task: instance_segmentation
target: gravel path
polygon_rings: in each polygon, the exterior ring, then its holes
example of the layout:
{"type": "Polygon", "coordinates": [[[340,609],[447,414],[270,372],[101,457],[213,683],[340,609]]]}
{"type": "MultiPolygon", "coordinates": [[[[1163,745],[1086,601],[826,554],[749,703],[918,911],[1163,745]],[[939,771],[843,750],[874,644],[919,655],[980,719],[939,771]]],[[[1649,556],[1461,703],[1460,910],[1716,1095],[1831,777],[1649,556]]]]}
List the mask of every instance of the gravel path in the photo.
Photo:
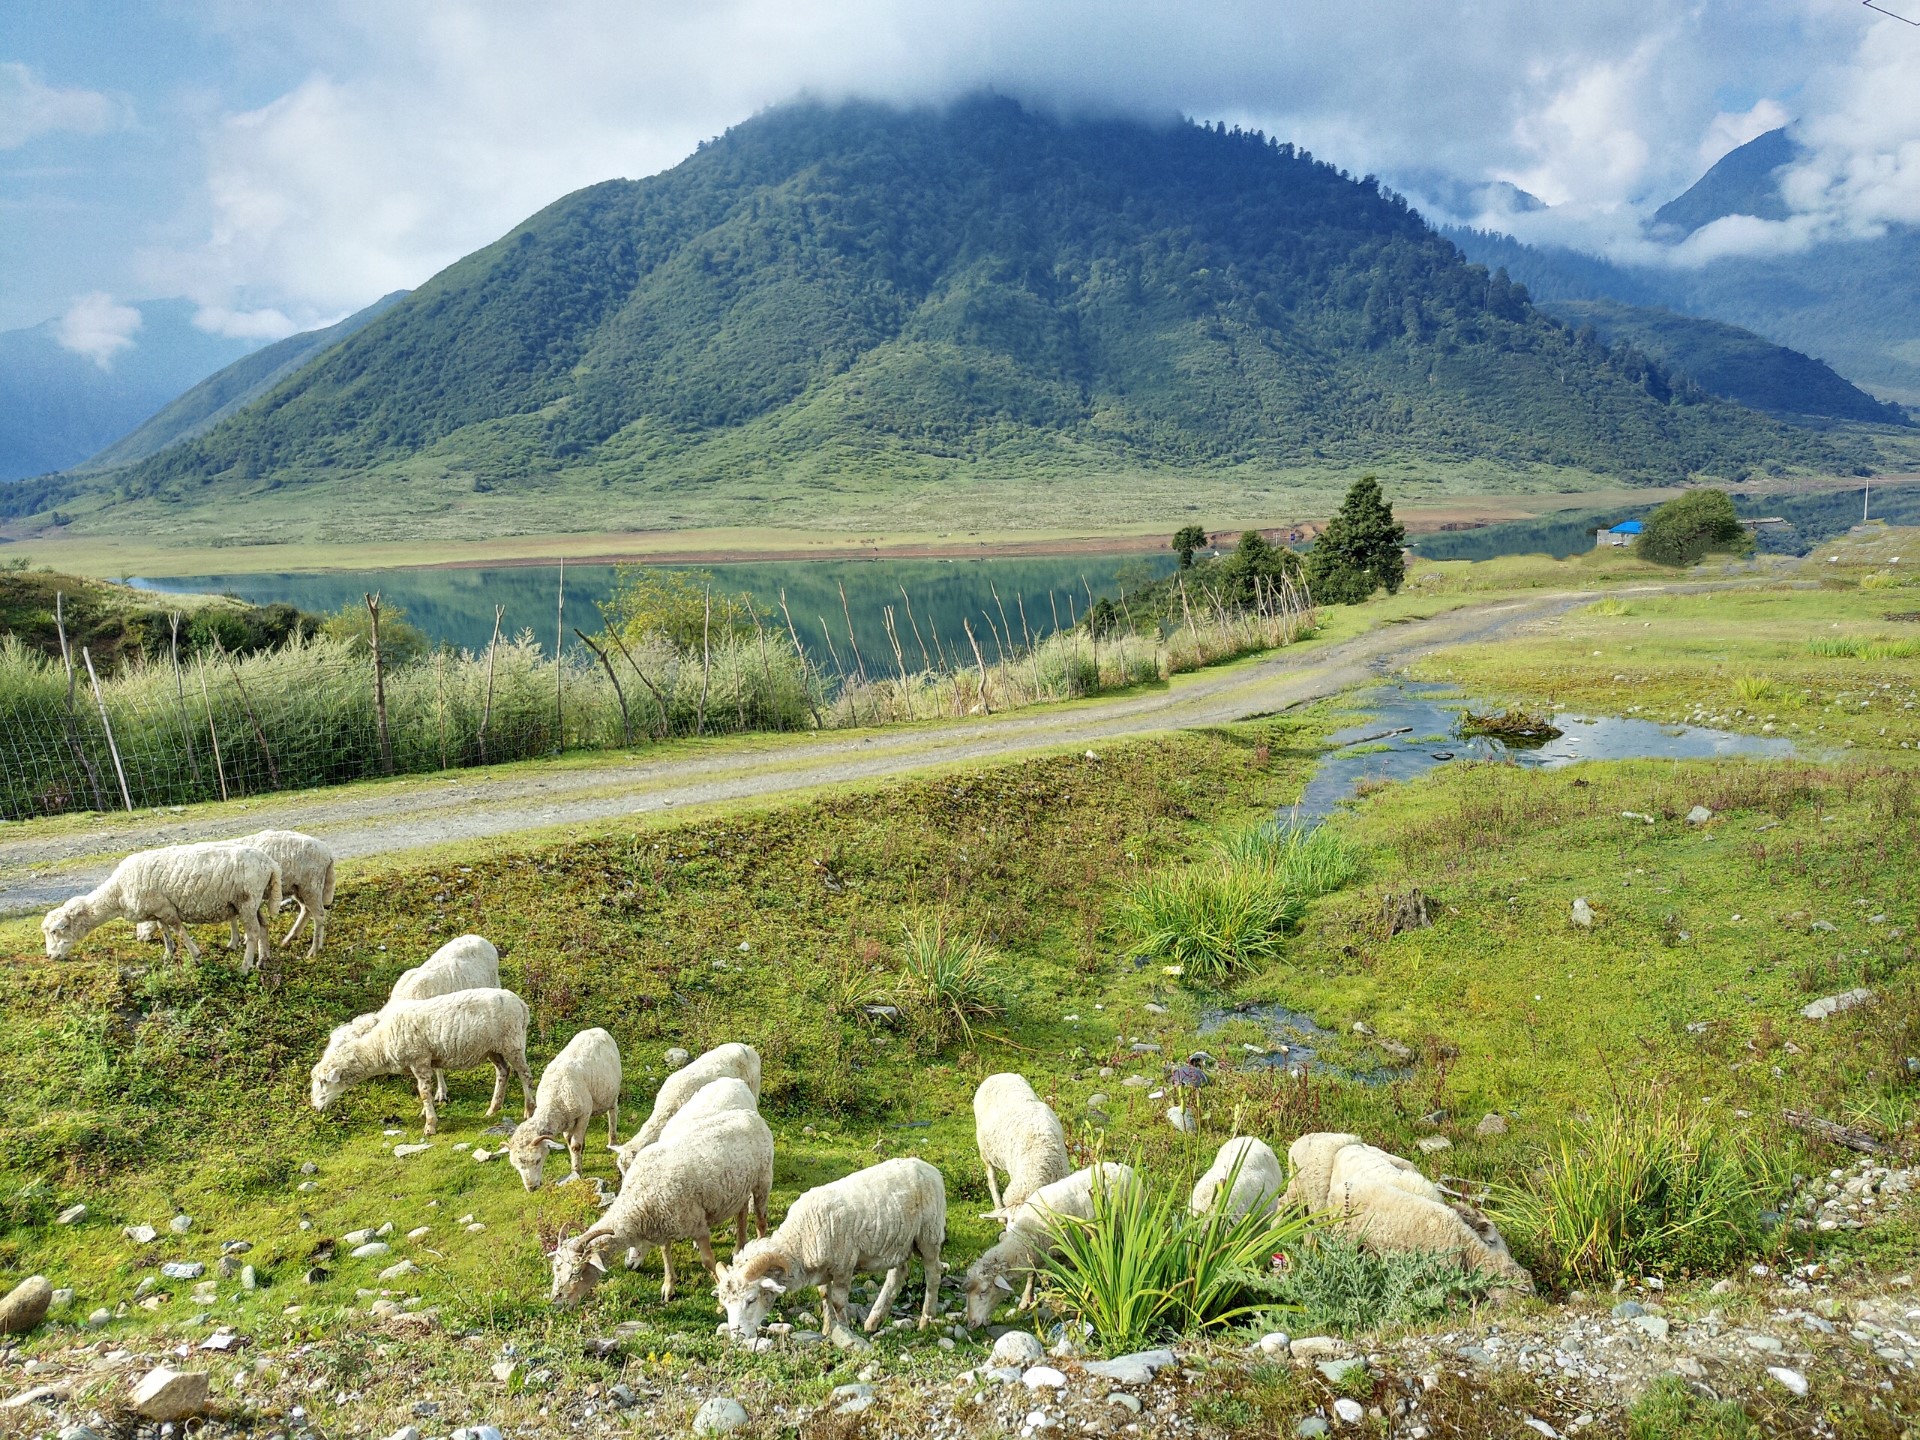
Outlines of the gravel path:
{"type": "Polygon", "coordinates": [[[877,780],[931,769],[1111,741],[1145,733],[1228,723],[1318,700],[1378,677],[1445,646],[1482,642],[1563,613],[1593,596],[1561,593],[1471,605],[1425,620],[1386,625],[1338,644],[1272,652],[1254,663],[1181,676],[1172,685],[1079,704],[1034,707],[1007,715],[800,741],[747,738],[707,752],[661,759],[620,755],[585,764],[524,767],[494,775],[470,771],[396,784],[262,796],[227,807],[196,807],[191,815],[157,811],[100,818],[82,830],[36,835],[31,823],[0,839],[0,916],[42,910],[95,883],[125,851],[267,828],[296,828],[323,838],[345,859],[722,801],[767,797],[841,782],[877,780]]]}

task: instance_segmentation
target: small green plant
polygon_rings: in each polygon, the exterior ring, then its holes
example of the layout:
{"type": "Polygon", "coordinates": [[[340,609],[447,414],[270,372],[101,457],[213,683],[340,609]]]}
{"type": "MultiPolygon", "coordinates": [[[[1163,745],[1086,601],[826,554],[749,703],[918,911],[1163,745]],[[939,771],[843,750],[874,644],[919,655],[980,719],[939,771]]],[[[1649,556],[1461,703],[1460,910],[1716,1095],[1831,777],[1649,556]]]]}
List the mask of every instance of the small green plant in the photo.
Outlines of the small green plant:
{"type": "Polygon", "coordinates": [[[1279,1280],[1278,1295],[1298,1313],[1298,1322],[1312,1331],[1328,1330],[1351,1334],[1387,1326],[1415,1324],[1439,1318],[1458,1305],[1476,1304],[1495,1286],[1494,1278],[1478,1270],[1463,1270],[1455,1256],[1434,1252],[1372,1252],[1346,1237],[1322,1231],[1295,1252],[1279,1280]]]}
{"type": "Polygon", "coordinates": [[[1657,1379],[1634,1403],[1627,1416],[1627,1433],[1631,1440],[1746,1440],[1761,1433],[1738,1402],[1713,1399],[1694,1393],[1680,1376],[1670,1374],[1657,1379]]]}
{"type": "MultiPolygon", "coordinates": [[[[1197,1216],[1190,1213],[1184,1192],[1172,1184],[1140,1184],[1094,1192],[1091,1218],[1061,1217],[1055,1253],[1046,1261],[1050,1298],[1057,1308],[1091,1326],[1100,1344],[1112,1351],[1135,1349],[1155,1339],[1221,1327],[1280,1304],[1270,1268],[1275,1255],[1296,1251],[1311,1226],[1305,1216],[1250,1213],[1234,1221],[1222,1207],[1197,1216]]],[[[1221,1187],[1229,1194],[1238,1168],[1221,1187]]]]}
{"type": "Polygon", "coordinates": [[[1305,910],[1305,898],[1290,892],[1282,879],[1266,869],[1219,860],[1181,870],[1149,876],[1136,887],[1127,905],[1138,938],[1137,953],[1169,963],[1170,970],[1191,983],[1221,984],[1240,971],[1259,967],[1281,955],[1285,935],[1298,924],[1305,910]]]}
{"type": "Polygon", "coordinates": [[[1598,617],[1616,618],[1628,616],[1634,613],[1630,603],[1617,597],[1607,596],[1597,601],[1587,607],[1589,613],[1598,617]]]}
{"type": "Polygon", "coordinates": [[[1869,659],[1874,660],[1920,658],[1920,640],[1844,635],[1813,636],[1808,642],[1808,649],[1814,655],[1827,658],[1869,659]]]}
{"type": "Polygon", "coordinates": [[[1779,686],[1770,678],[1750,673],[1736,677],[1732,687],[1735,698],[1747,705],[1757,705],[1777,700],[1781,693],[1779,686]]]}
{"type": "Polygon", "coordinates": [[[1234,866],[1260,870],[1276,879],[1288,893],[1305,901],[1341,890],[1363,876],[1366,866],[1364,853],[1337,831],[1325,825],[1301,826],[1269,823],[1238,832],[1220,843],[1217,849],[1223,861],[1234,866]]]}
{"type": "Polygon", "coordinates": [[[1691,1269],[1697,1273],[1722,1270],[1762,1245],[1762,1204],[1783,1188],[1779,1158],[1720,1133],[1701,1115],[1688,1115],[1658,1102],[1617,1108],[1598,1119],[1570,1130],[1544,1155],[1531,1184],[1496,1191],[1497,1222],[1542,1279],[1560,1286],[1607,1280],[1616,1275],[1691,1269]]]}
{"type": "Polygon", "coordinates": [[[978,937],[962,939],[948,932],[945,920],[907,924],[900,952],[904,997],[925,1010],[941,1044],[958,1033],[971,1044],[973,1021],[994,1018],[1006,1012],[1005,989],[994,950],[978,937]]]}

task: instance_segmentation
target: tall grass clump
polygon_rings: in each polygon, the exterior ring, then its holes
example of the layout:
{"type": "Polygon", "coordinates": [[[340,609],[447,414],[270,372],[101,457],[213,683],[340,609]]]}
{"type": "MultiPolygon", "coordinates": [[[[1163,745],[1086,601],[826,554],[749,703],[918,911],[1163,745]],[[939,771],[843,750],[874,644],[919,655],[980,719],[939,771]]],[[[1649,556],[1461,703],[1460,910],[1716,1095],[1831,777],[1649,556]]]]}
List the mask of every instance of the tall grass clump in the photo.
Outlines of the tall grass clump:
{"type": "Polygon", "coordinates": [[[980,937],[962,938],[948,932],[944,921],[922,921],[906,926],[900,950],[901,997],[924,1013],[940,1044],[958,1034],[971,1044],[974,1021],[996,1018],[1006,1012],[1006,986],[997,954],[980,937]]]}
{"type": "Polygon", "coordinates": [[[1538,1278],[1558,1287],[1606,1281],[1617,1275],[1722,1271],[1763,1245],[1762,1205],[1785,1189],[1778,1158],[1720,1132],[1704,1117],[1653,1104],[1619,1107],[1599,1119],[1573,1127],[1546,1153],[1530,1182],[1497,1191],[1494,1208],[1501,1229],[1538,1278]]]}
{"type": "Polygon", "coordinates": [[[1298,925],[1305,912],[1306,899],[1289,891],[1281,877],[1263,868],[1218,860],[1189,868],[1150,875],[1135,887],[1126,905],[1137,936],[1136,953],[1162,961],[1189,983],[1224,984],[1239,972],[1260,967],[1281,955],[1285,936],[1298,925]]]}
{"type": "Polygon", "coordinates": [[[1587,607],[1588,613],[1598,617],[1618,618],[1631,615],[1633,611],[1630,602],[1616,597],[1608,596],[1594,602],[1587,607]]]}
{"type": "Polygon", "coordinates": [[[1757,705],[1777,700],[1781,694],[1780,687],[1769,677],[1748,673],[1736,677],[1732,686],[1734,697],[1746,705],[1757,705]]]}
{"type": "Polygon", "coordinates": [[[1920,658],[1920,640],[1846,635],[1823,635],[1810,638],[1807,649],[1818,657],[1880,660],[1920,658]]]}
{"type": "Polygon", "coordinates": [[[1357,881],[1365,873],[1365,856],[1338,831],[1326,825],[1305,826],[1270,822],[1238,832],[1220,843],[1217,849],[1223,860],[1233,866],[1259,870],[1274,877],[1287,892],[1305,901],[1336,892],[1357,881]]]}
{"type": "Polygon", "coordinates": [[[1495,1277],[1476,1269],[1463,1270],[1456,1255],[1429,1251],[1370,1251],[1346,1236],[1322,1230],[1291,1254],[1277,1281],[1276,1294],[1309,1333],[1325,1331],[1355,1334],[1395,1325],[1410,1325],[1438,1319],[1456,1306],[1479,1303],[1497,1284],[1495,1277]]]}
{"type": "MultiPolygon", "coordinates": [[[[1189,1211],[1184,1190],[1169,1184],[1142,1183],[1115,1190],[1095,1189],[1090,1218],[1059,1217],[1054,1253],[1045,1261],[1049,1299],[1058,1309],[1090,1326],[1100,1346],[1111,1352],[1131,1351],[1161,1338],[1219,1328],[1279,1305],[1270,1268],[1274,1257],[1297,1249],[1311,1222],[1299,1214],[1262,1214],[1257,1210],[1230,1221],[1223,1206],[1196,1217],[1189,1211]]],[[[1234,1177],[1230,1176],[1221,1193],[1230,1193],[1234,1177]]]]}

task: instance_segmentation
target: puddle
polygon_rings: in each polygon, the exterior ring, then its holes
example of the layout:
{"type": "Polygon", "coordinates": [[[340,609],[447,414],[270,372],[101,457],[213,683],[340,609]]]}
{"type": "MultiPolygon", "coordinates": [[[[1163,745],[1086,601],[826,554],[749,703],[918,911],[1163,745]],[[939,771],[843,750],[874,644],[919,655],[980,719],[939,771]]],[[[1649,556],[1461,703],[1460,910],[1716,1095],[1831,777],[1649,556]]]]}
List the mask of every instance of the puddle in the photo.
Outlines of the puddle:
{"type": "Polygon", "coordinates": [[[1390,1066],[1358,1071],[1320,1059],[1320,1050],[1337,1035],[1317,1023],[1311,1015],[1277,1003],[1248,1003],[1240,1006],[1203,1009],[1195,1030],[1200,1037],[1213,1034],[1232,1022],[1245,1021],[1261,1026],[1268,1046],[1263,1054],[1239,1045],[1231,1058],[1240,1068],[1280,1070],[1289,1074],[1324,1073],[1369,1084],[1382,1084],[1408,1075],[1411,1069],[1390,1066]]]}
{"type": "Polygon", "coordinates": [[[1697,759],[1736,755],[1783,759],[1795,753],[1792,740],[1620,717],[1585,717],[1557,712],[1552,719],[1564,734],[1539,746],[1511,746],[1489,737],[1460,738],[1454,731],[1462,708],[1494,709],[1462,699],[1452,686],[1398,682],[1362,692],[1354,703],[1371,717],[1332,736],[1333,750],[1321,763],[1296,805],[1281,813],[1284,819],[1313,820],[1326,817],[1368,780],[1410,780],[1451,761],[1499,761],[1552,771],[1583,760],[1656,759],[1697,759]]]}

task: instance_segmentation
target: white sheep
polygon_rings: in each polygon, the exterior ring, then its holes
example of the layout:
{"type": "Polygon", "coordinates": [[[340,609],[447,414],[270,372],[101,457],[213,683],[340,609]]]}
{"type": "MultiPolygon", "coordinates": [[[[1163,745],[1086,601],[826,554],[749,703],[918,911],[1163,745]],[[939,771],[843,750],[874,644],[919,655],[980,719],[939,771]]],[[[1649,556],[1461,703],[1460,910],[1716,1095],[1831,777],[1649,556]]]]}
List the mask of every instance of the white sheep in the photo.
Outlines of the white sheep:
{"type": "Polygon", "coordinates": [[[617,1138],[619,1097],[622,1077],[619,1048],[609,1031],[592,1027],[577,1034],[545,1068],[538,1083],[533,1113],[516,1128],[508,1144],[509,1158],[529,1192],[541,1184],[549,1140],[564,1136],[570,1156],[570,1179],[579,1179],[587,1131],[594,1116],[607,1115],[609,1144],[617,1138]]]}
{"type": "MultiPolygon", "coordinates": [[[[465,934],[443,944],[425,962],[402,973],[391,988],[388,1002],[424,999],[468,989],[490,989],[500,987],[499,952],[492,942],[476,934],[465,934]]],[[[443,1103],[447,1098],[445,1074],[436,1071],[436,1100],[443,1103]]]]}
{"type": "Polygon", "coordinates": [[[186,925],[236,920],[245,930],[244,970],[254,969],[271,957],[270,940],[260,914],[263,906],[271,915],[280,903],[282,874],[270,856],[255,848],[223,841],[157,848],[128,855],[99,886],[56,907],[42,921],[48,958],[63,959],[86,934],[111,919],[157,922],[169,956],[174,955],[176,941],[196,961],[200,953],[186,925]]]}
{"type": "Polygon", "coordinates": [[[422,1100],[426,1135],[436,1134],[438,1117],[434,1097],[435,1070],[464,1069],[491,1062],[497,1074],[488,1116],[497,1113],[504,1103],[509,1075],[518,1076],[523,1093],[523,1115],[532,1113],[534,1085],[524,1052],[529,1015],[525,1002],[511,992],[498,988],[468,990],[427,999],[389,1003],[365,1029],[337,1028],[311,1076],[311,1100],[315,1109],[323,1111],[350,1087],[372,1077],[410,1073],[422,1100]]]}
{"type": "Polygon", "coordinates": [[[747,1217],[752,1212],[759,1233],[764,1234],[767,1200],[772,1185],[773,1145],[771,1132],[756,1111],[732,1110],[704,1117],[698,1129],[652,1147],[645,1162],[632,1168],[612,1206],[587,1230],[562,1242],[552,1255],[552,1303],[569,1307],[579,1304],[605,1274],[607,1253],[620,1246],[632,1257],[652,1245],[661,1246],[664,1275],[661,1299],[671,1301],[677,1284],[670,1251],[675,1241],[692,1239],[708,1272],[717,1279],[721,1273],[713,1254],[711,1236],[716,1225],[734,1219],[737,1250],[745,1240],[747,1217]]]}
{"type": "Polygon", "coordinates": [[[1208,1171],[1194,1184],[1190,1199],[1190,1211],[1197,1216],[1211,1211],[1220,1202],[1220,1192],[1232,1176],[1233,1186],[1225,1201],[1225,1218],[1236,1223],[1251,1212],[1270,1213],[1275,1207],[1286,1185],[1279,1159],[1270,1146],[1255,1137],[1231,1138],[1221,1145],[1208,1171]]]}
{"type": "Polygon", "coordinates": [[[1012,1294],[1012,1277],[1025,1276],[1025,1287],[1018,1303],[1023,1310],[1032,1304],[1035,1279],[1041,1260],[1055,1250],[1061,1216],[1091,1221],[1096,1187],[1113,1196],[1137,1184],[1135,1172],[1123,1163],[1103,1162],[1041,1187],[1008,1217],[1007,1229],[998,1242],[981,1255],[965,1273],[964,1288],[967,1325],[977,1328],[988,1323],[1003,1294],[1012,1294]]]}
{"type": "Polygon", "coordinates": [[[925,1329],[934,1319],[941,1268],[939,1253],[945,1237],[946,1207],[944,1182],[939,1170],[924,1160],[900,1157],[807,1191],[794,1202],[775,1234],[749,1243],[718,1274],[717,1293],[734,1334],[752,1340],[776,1297],[800,1288],[817,1287],[821,1296],[823,1333],[830,1336],[843,1321],[854,1275],[885,1271],[885,1280],[868,1313],[864,1327],[871,1333],[885,1320],[915,1252],[922,1259],[927,1285],[918,1328],[925,1329]]]}
{"type": "Polygon", "coordinates": [[[622,1149],[628,1158],[656,1142],[666,1124],[681,1107],[710,1081],[730,1077],[742,1080],[758,1099],[761,1087],[761,1059],[753,1047],[731,1042],[704,1053],[668,1076],[661,1086],[648,1119],[622,1149]]]}
{"type": "Polygon", "coordinates": [[[973,1100],[977,1144],[995,1211],[1013,1211],[1037,1189],[1067,1176],[1071,1168],[1062,1125],[1052,1108],[1039,1099],[1025,1078],[1012,1072],[988,1076],[977,1089],[973,1100]],[[998,1183],[996,1167],[1008,1175],[1004,1190],[998,1183]]]}
{"type": "MultiPolygon", "coordinates": [[[[317,955],[323,941],[327,916],[334,897],[334,855],[325,844],[298,831],[268,830],[221,843],[249,845],[264,852],[281,867],[283,903],[297,903],[300,912],[279,945],[283,948],[291,943],[303,924],[311,918],[308,957],[317,955]]],[[[165,933],[159,923],[147,920],[137,925],[137,938],[144,942],[165,941],[165,933]]],[[[242,941],[240,924],[236,919],[231,924],[229,947],[239,948],[242,941]]]]}
{"type": "MultiPolygon", "coordinates": [[[[757,1112],[757,1095],[744,1081],[732,1076],[722,1076],[703,1085],[675,1111],[653,1141],[653,1145],[666,1143],[674,1136],[696,1128],[702,1118],[729,1109],[740,1109],[757,1112]]],[[[653,1147],[642,1143],[637,1136],[614,1149],[617,1167],[624,1176],[630,1170],[635,1159],[642,1151],[653,1147]]]]}
{"type": "Polygon", "coordinates": [[[1328,1190],[1334,1158],[1345,1147],[1364,1143],[1359,1135],[1342,1132],[1309,1132],[1296,1139],[1289,1148],[1288,1157],[1290,1177],[1281,1203],[1313,1213],[1326,1210],[1328,1190]]]}

